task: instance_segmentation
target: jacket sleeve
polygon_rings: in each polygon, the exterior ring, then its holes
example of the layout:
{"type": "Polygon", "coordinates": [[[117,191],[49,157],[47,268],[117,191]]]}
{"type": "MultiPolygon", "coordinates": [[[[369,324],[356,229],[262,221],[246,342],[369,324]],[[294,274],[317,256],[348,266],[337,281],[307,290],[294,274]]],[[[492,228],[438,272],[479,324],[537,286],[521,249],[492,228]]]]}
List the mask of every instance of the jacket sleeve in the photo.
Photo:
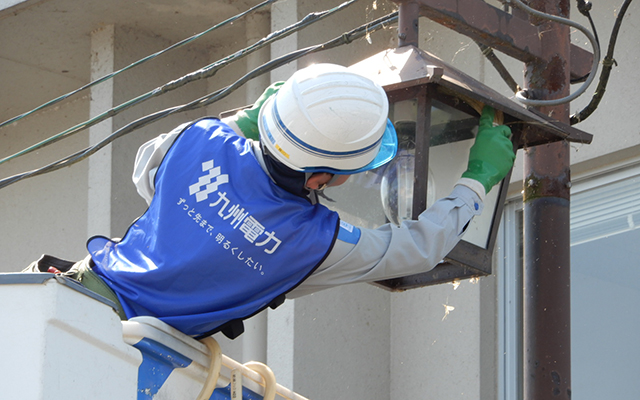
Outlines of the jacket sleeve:
{"type": "MultiPolygon", "coordinates": [[[[175,140],[184,129],[193,122],[189,122],[180,125],[168,133],[162,134],[155,138],[150,140],[142,145],[138,150],[136,157],[132,176],[132,180],[140,196],[146,200],[149,205],[155,193],[155,176],[158,168],[163,159],[175,140]]],[[[239,130],[233,121],[229,119],[223,119],[222,122],[226,123],[237,133],[239,130]]]]}
{"type": "Polygon", "coordinates": [[[386,224],[376,229],[360,228],[361,234],[359,241],[355,245],[337,241],[330,254],[320,267],[296,289],[288,294],[287,298],[294,298],[328,288],[341,285],[360,282],[370,282],[404,276],[428,271],[437,265],[453,248],[459,241],[472,218],[481,213],[483,206],[481,198],[475,191],[463,184],[458,184],[449,196],[439,200],[420,215],[418,221],[404,221],[401,226],[386,224]]]}
{"type": "Polygon", "coordinates": [[[140,196],[144,198],[149,205],[155,193],[155,177],[157,170],[165,155],[181,131],[185,128],[187,124],[182,124],[170,132],[159,136],[143,144],[138,150],[135,161],[132,177],[133,182],[140,196]]]}

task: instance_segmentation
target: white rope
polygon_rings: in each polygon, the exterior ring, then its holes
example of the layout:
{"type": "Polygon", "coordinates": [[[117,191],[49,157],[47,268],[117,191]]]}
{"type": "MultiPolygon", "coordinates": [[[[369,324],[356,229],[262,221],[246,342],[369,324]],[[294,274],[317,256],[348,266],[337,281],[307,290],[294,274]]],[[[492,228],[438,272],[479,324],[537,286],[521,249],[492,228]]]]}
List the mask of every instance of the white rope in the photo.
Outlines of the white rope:
{"type": "Polygon", "coordinates": [[[220,374],[222,363],[222,356],[220,347],[216,340],[209,336],[201,340],[200,341],[208,347],[210,354],[210,364],[208,370],[208,374],[203,387],[196,400],[209,400],[214,390],[220,374]]]}
{"type": "Polygon", "coordinates": [[[263,396],[263,400],[274,400],[276,393],[276,379],[274,374],[272,370],[266,365],[262,363],[252,361],[244,364],[244,366],[256,372],[261,375],[264,383],[265,391],[263,396]]]}

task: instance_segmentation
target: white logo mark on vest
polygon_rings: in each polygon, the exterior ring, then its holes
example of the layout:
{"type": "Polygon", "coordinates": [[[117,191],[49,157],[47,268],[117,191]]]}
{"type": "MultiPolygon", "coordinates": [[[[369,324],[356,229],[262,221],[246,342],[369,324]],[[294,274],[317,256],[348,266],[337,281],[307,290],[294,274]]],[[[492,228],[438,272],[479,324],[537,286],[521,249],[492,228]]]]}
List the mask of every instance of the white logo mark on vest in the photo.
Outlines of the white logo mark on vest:
{"type": "Polygon", "coordinates": [[[214,167],[214,160],[210,160],[202,163],[202,168],[203,172],[207,172],[207,174],[199,178],[198,182],[189,186],[189,194],[191,195],[195,194],[196,201],[200,202],[207,199],[208,195],[216,191],[220,185],[228,182],[228,174],[220,174],[220,167],[214,167]]]}

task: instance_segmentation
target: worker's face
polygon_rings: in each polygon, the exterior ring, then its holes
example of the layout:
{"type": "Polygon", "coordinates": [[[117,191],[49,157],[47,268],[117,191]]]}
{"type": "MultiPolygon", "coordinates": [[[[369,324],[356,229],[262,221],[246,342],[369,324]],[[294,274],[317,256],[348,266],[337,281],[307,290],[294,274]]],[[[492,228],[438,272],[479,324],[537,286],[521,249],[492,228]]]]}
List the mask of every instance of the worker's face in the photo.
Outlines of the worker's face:
{"type": "Polygon", "coordinates": [[[315,190],[322,189],[326,187],[331,187],[338,186],[344,183],[348,180],[349,175],[337,175],[337,177],[332,183],[331,181],[334,175],[326,172],[319,173],[314,173],[307,181],[306,187],[315,190]]]}

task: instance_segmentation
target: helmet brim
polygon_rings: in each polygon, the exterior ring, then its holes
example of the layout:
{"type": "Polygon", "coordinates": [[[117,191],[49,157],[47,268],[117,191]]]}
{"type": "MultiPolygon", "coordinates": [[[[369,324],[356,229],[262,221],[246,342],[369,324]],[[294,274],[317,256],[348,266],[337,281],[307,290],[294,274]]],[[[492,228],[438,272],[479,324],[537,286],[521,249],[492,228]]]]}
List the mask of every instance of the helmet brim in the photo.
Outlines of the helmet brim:
{"type": "Polygon", "coordinates": [[[325,172],[338,175],[351,175],[367,171],[378,168],[388,163],[396,156],[398,145],[397,135],[394,127],[390,120],[387,119],[386,129],[383,135],[378,153],[374,159],[368,164],[358,169],[346,170],[337,169],[326,167],[307,167],[302,170],[307,173],[325,172]]]}

